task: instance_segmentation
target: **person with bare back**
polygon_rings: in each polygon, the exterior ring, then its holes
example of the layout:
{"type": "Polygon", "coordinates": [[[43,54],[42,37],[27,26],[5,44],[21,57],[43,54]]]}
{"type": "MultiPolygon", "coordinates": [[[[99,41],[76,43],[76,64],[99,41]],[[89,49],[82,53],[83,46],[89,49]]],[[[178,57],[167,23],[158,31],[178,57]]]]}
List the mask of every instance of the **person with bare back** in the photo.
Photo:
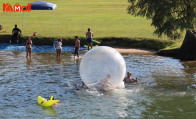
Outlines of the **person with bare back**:
{"type": "Polygon", "coordinates": [[[92,37],[94,36],[93,32],[90,31],[90,28],[88,28],[88,32],[86,34],[88,46],[88,51],[90,46],[91,48],[92,50],[93,42],[93,38],[92,37]]]}

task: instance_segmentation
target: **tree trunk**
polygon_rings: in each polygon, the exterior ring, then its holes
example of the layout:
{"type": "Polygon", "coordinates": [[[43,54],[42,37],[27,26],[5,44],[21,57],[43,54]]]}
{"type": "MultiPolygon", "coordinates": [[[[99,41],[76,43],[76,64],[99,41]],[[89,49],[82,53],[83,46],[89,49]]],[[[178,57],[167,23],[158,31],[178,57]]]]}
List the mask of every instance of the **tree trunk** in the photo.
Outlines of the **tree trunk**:
{"type": "Polygon", "coordinates": [[[182,45],[179,52],[178,57],[180,59],[186,61],[196,60],[196,32],[194,31],[187,30],[186,33],[186,35],[182,45]]]}

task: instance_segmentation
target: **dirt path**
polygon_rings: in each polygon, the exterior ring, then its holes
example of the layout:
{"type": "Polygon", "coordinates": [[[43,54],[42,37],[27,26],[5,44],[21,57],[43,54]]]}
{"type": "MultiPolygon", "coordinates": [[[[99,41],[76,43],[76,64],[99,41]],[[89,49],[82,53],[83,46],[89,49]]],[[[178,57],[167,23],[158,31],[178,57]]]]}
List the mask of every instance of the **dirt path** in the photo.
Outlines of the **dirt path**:
{"type": "Polygon", "coordinates": [[[145,54],[152,55],[156,53],[156,51],[143,49],[129,48],[113,48],[116,49],[119,53],[124,54],[145,54]]]}
{"type": "MultiPolygon", "coordinates": [[[[127,48],[113,47],[115,49],[120,53],[124,55],[133,54],[147,55],[152,55],[156,54],[156,51],[143,49],[131,48],[127,48]]],[[[87,50],[82,50],[85,52],[87,52],[87,50]]]]}

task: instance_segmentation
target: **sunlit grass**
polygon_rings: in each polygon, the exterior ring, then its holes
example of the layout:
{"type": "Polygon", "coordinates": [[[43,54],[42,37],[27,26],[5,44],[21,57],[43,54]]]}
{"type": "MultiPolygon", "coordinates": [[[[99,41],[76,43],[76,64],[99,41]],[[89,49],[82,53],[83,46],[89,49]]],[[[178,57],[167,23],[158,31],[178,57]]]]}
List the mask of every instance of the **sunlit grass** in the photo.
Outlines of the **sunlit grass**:
{"type": "MultiPolygon", "coordinates": [[[[87,28],[91,28],[94,33],[96,37],[118,37],[145,38],[162,39],[153,34],[154,28],[150,25],[151,21],[144,18],[136,17],[129,15],[126,10],[128,4],[127,0],[47,0],[50,2],[57,4],[58,8],[53,11],[33,11],[28,13],[24,13],[23,28],[22,27],[22,23],[23,13],[14,13],[16,12],[10,13],[1,11],[1,16],[0,23],[3,24],[4,28],[7,32],[7,34],[10,34],[14,25],[14,24],[18,24],[19,28],[23,30],[23,36],[29,36],[33,34],[33,32],[37,32],[39,36],[52,37],[72,37],[76,35],[85,36],[85,32],[87,31],[87,28]]],[[[16,2],[22,5],[33,2],[38,0],[27,0],[29,1],[21,0],[2,0],[2,3],[11,3],[13,6],[16,2]]],[[[166,39],[166,37],[163,38],[166,39]]]]}

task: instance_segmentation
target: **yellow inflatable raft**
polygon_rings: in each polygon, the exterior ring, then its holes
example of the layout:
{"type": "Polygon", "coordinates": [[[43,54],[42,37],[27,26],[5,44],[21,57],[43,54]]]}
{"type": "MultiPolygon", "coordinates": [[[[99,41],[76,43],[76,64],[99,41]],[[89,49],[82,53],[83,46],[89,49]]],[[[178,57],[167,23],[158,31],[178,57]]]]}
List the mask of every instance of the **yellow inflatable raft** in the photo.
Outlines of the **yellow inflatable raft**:
{"type": "Polygon", "coordinates": [[[42,106],[47,106],[48,107],[53,105],[58,102],[60,101],[58,100],[54,100],[52,95],[50,98],[50,100],[48,100],[40,96],[37,97],[38,103],[39,104],[42,106]]]}

